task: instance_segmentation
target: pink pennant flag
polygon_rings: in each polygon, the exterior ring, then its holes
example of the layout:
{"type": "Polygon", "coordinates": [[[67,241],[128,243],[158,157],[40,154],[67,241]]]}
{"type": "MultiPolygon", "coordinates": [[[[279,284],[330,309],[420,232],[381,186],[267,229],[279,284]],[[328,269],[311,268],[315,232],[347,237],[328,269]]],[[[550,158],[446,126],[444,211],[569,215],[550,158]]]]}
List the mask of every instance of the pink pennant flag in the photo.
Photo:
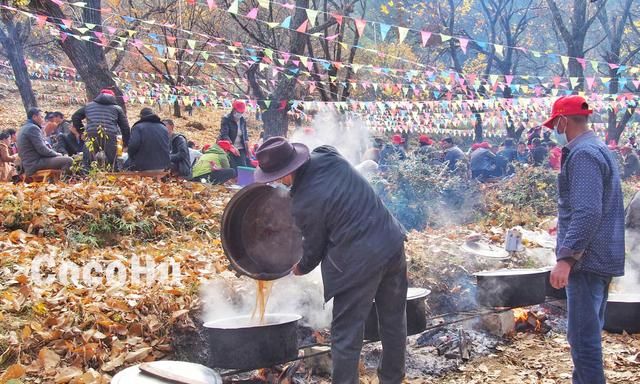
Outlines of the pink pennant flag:
{"type": "Polygon", "coordinates": [[[339,35],[340,34],[335,34],[337,35],[334,35],[326,37],[325,36],[325,40],[332,41],[336,39],[339,35]]]}
{"type": "Polygon", "coordinates": [[[422,45],[423,47],[426,46],[427,43],[431,35],[431,32],[423,31],[421,31],[422,45]]]}
{"type": "Polygon", "coordinates": [[[207,0],[207,3],[210,10],[216,9],[217,8],[217,4],[216,4],[215,0],[207,0]]]}
{"type": "Polygon", "coordinates": [[[308,22],[308,20],[306,20],[295,30],[298,32],[302,33],[306,33],[308,22]]]}
{"type": "Polygon", "coordinates": [[[61,6],[65,3],[61,0],[50,0],[54,3],[59,6],[61,6]]]}
{"type": "Polygon", "coordinates": [[[595,78],[596,77],[586,77],[585,79],[587,84],[588,90],[591,90],[594,84],[595,78]]]}
{"type": "Polygon", "coordinates": [[[47,20],[47,16],[45,15],[38,15],[36,16],[38,27],[42,28],[45,24],[47,20]]]}
{"type": "Polygon", "coordinates": [[[507,85],[511,85],[512,81],[514,77],[513,75],[505,75],[505,80],[507,85]]]}
{"type": "Polygon", "coordinates": [[[281,54],[284,61],[285,64],[289,59],[291,55],[289,52],[284,52],[281,54]]]}
{"type": "Polygon", "coordinates": [[[112,35],[116,33],[117,29],[114,27],[107,27],[107,29],[109,33],[110,34],[112,35]]]}
{"type": "Polygon", "coordinates": [[[581,65],[584,71],[585,68],[586,70],[586,59],[584,58],[576,58],[576,61],[581,64],[581,65]]]}
{"type": "Polygon", "coordinates": [[[67,38],[68,37],[66,33],[62,32],[60,32],[60,35],[62,42],[65,42],[67,38]]]}
{"type": "Polygon", "coordinates": [[[632,82],[636,88],[636,89],[640,90],[640,80],[633,80],[632,82]]]}
{"type": "Polygon", "coordinates": [[[608,65],[611,69],[615,69],[619,68],[619,65],[614,63],[608,63],[608,65]]]}
{"type": "Polygon", "coordinates": [[[367,22],[365,21],[367,20],[359,19],[354,19],[357,31],[359,36],[363,36],[364,30],[367,22]]]}
{"type": "Polygon", "coordinates": [[[253,19],[254,21],[257,17],[258,11],[259,8],[257,7],[252,9],[247,13],[246,17],[249,19],[253,19]]]}
{"type": "Polygon", "coordinates": [[[467,46],[469,42],[469,40],[465,38],[459,38],[459,43],[462,50],[465,55],[467,52],[467,46]]]}
{"type": "Polygon", "coordinates": [[[67,29],[71,28],[72,24],[73,24],[72,20],[68,19],[63,19],[61,20],[63,24],[67,29]]]}

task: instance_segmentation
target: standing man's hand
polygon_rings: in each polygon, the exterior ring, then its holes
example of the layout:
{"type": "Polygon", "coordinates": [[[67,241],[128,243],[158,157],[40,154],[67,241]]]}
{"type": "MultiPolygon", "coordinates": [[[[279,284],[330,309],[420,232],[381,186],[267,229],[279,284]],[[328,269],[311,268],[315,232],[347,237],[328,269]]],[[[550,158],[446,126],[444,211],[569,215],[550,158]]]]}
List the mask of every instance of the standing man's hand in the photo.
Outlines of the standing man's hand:
{"type": "Polygon", "coordinates": [[[570,272],[571,272],[572,264],[565,260],[561,260],[556,263],[556,265],[551,272],[550,278],[550,282],[553,288],[557,289],[561,289],[567,286],[570,272]]]}
{"type": "Polygon", "coordinates": [[[233,148],[232,146],[231,151],[234,156],[240,156],[240,153],[238,149],[234,147],[233,148]]]}

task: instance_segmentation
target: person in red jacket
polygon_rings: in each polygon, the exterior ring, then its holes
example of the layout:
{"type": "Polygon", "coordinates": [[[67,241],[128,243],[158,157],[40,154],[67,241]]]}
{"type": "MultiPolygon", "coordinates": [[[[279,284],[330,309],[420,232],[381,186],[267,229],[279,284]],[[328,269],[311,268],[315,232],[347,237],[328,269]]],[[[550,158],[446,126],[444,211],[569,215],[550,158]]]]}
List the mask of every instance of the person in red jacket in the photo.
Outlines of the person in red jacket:
{"type": "Polygon", "coordinates": [[[549,141],[549,166],[554,170],[559,171],[561,167],[561,164],[562,150],[555,142],[551,141],[550,143],[549,141]]]}

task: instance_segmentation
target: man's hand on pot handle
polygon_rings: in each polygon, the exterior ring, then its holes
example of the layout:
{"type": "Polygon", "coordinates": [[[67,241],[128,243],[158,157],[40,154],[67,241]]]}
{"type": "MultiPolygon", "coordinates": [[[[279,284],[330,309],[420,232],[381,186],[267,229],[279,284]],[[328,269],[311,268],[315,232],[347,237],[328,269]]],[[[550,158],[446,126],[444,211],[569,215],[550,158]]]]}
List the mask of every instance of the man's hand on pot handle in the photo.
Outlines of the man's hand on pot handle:
{"type": "Polygon", "coordinates": [[[567,286],[570,272],[573,264],[566,260],[559,260],[556,265],[551,272],[550,278],[550,282],[553,288],[557,289],[561,289],[567,286]]]}

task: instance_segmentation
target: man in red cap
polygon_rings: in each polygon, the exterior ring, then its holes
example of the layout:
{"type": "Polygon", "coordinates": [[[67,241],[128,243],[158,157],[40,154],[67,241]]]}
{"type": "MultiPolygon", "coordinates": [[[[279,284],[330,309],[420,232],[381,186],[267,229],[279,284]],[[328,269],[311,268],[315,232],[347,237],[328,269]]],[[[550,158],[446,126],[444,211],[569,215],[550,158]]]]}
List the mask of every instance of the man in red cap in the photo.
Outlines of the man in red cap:
{"type": "Polygon", "coordinates": [[[292,143],[281,137],[271,137],[256,152],[259,166],[254,175],[256,182],[266,183],[278,180],[291,186],[292,214],[303,236],[303,257],[294,269],[294,274],[302,275],[310,272],[321,263],[325,301],[333,300],[333,316],[331,330],[333,372],[332,384],[359,384],[359,363],[365,325],[375,299],[383,349],[378,375],[381,384],[401,384],[405,373],[407,276],[404,249],[405,231],[384,205],[368,182],[333,147],[320,146],[311,153],[304,144],[292,143]]]}
{"type": "Polygon", "coordinates": [[[118,104],[113,90],[107,89],[103,89],[101,92],[94,100],[78,110],[72,116],[73,126],[78,130],[84,127],[82,120],[86,119],[87,125],[85,129],[86,135],[85,143],[89,153],[86,154],[85,163],[88,163],[96,159],[96,153],[103,152],[106,157],[107,164],[115,170],[117,167],[117,136],[122,135],[124,146],[128,147],[130,135],[130,128],[128,120],[123,110],[118,104]]]}
{"type": "Polygon", "coordinates": [[[404,149],[402,145],[404,142],[404,140],[400,134],[394,134],[392,137],[392,144],[388,144],[381,150],[379,158],[379,166],[381,171],[386,171],[389,165],[395,161],[402,160],[406,160],[406,154],[404,149]]]}
{"type": "Polygon", "coordinates": [[[232,145],[230,156],[231,167],[237,170],[237,166],[247,166],[247,155],[249,152],[249,137],[246,122],[243,116],[246,110],[246,105],[243,101],[235,100],[232,105],[232,112],[222,118],[220,134],[218,140],[222,140],[229,141],[232,145]]]}
{"type": "Polygon", "coordinates": [[[422,161],[427,162],[433,160],[434,156],[433,140],[428,136],[423,134],[419,136],[419,147],[414,151],[414,156],[421,159],[422,161]]]}
{"type": "Polygon", "coordinates": [[[573,384],[605,384],[602,355],[601,336],[609,286],[612,277],[624,275],[625,251],[624,228],[624,209],[619,168],[607,146],[588,127],[588,117],[592,112],[584,98],[573,95],[559,98],[553,105],[551,117],[542,125],[553,130],[557,143],[562,147],[561,169],[558,181],[558,224],[556,254],[557,263],[551,273],[550,282],[554,288],[567,288],[568,330],[567,334],[574,365],[573,384]]]}

